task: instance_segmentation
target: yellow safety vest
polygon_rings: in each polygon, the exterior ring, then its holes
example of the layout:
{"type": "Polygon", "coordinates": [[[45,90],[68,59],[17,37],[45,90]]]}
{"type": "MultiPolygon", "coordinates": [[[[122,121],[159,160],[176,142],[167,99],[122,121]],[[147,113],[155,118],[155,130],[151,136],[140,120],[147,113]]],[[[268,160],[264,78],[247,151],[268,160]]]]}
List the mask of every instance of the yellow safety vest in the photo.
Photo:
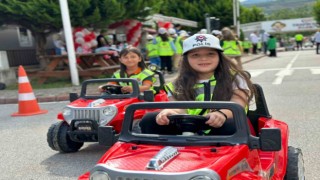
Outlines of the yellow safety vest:
{"type": "Polygon", "coordinates": [[[159,56],[158,51],[158,45],[153,43],[154,42],[148,42],[146,46],[146,48],[148,52],[148,57],[152,58],[153,57],[157,57],[159,56]]]}
{"type": "Polygon", "coordinates": [[[180,36],[179,36],[175,39],[174,44],[176,48],[177,54],[180,54],[181,55],[183,51],[181,40],[182,42],[182,40],[180,36]]]}
{"type": "MultiPolygon", "coordinates": [[[[139,85],[140,86],[141,86],[144,80],[149,77],[152,76],[152,79],[153,85],[156,81],[156,79],[157,78],[153,77],[154,76],[154,72],[148,69],[144,69],[144,70],[137,74],[130,75],[129,77],[128,77],[126,73],[125,72],[125,77],[122,78],[131,78],[132,78],[137,80],[139,85]]],[[[114,79],[115,78],[121,78],[120,75],[120,70],[119,70],[117,71],[113,74],[114,79]]],[[[124,82],[119,82],[119,85],[124,86],[126,86],[131,85],[124,82]]],[[[156,92],[153,87],[152,85],[150,88],[154,93],[155,94],[156,92]]]]}
{"type": "Polygon", "coordinates": [[[174,54],[174,50],[172,48],[170,44],[171,41],[172,43],[172,38],[168,38],[170,39],[167,41],[161,41],[163,40],[159,37],[156,38],[158,47],[158,52],[159,56],[172,56],[174,54]]]}
{"type": "Polygon", "coordinates": [[[244,41],[243,43],[243,47],[244,49],[248,49],[252,47],[252,45],[250,41],[244,41]]]}
{"type": "Polygon", "coordinates": [[[240,50],[236,41],[223,41],[223,47],[222,47],[224,51],[223,53],[226,55],[235,56],[240,56],[241,54],[241,50],[240,50]]]}

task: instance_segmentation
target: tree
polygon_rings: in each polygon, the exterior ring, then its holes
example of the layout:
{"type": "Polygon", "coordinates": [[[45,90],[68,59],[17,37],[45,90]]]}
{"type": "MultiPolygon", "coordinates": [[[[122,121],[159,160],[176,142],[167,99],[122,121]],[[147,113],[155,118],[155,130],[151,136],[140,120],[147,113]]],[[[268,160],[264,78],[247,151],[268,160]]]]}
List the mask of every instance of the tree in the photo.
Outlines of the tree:
{"type": "Polygon", "coordinates": [[[318,0],[314,3],[313,8],[313,13],[318,24],[320,24],[320,0],[318,0]]]}
{"type": "MultiPolygon", "coordinates": [[[[39,60],[42,55],[45,55],[45,51],[46,37],[53,33],[59,32],[62,28],[62,23],[59,0],[0,0],[0,24],[12,24],[24,27],[30,30],[36,42],[36,54],[39,60]]],[[[106,27],[110,24],[127,18],[136,19],[134,18],[142,19],[151,13],[153,13],[158,10],[162,1],[151,0],[149,1],[138,0],[134,1],[126,0],[68,0],[71,23],[73,27],[106,27]],[[127,8],[132,8],[128,12],[127,8]],[[151,8],[142,8],[148,6],[151,8]]],[[[40,61],[41,66],[44,67],[43,61],[40,61]]]]}
{"type": "Polygon", "coordinates": [[[161,8],[163,3],[164,3],[163,0],[117,0],[117,2],[121,4],[121,8],[125,11],[124,12],[121,16],[122,19],[136,19],[140,21],[146,21],[149,16],[159,12],[161,8]]]}
{"type": "Polygon", "coordinates": [[[279,10],[277,10],[271,13],[268,17],[268,19],[272,20],[289,19],[299,18],[310,17],[312,16],[312,8],[310,5],[306,5],[301,7],[295,8],[286,8],[279,10]]]}
{"type": "Polygon", "coordinates": [[[220,18],[220,24],[223,28],[223,26],[229,26],[233,24],[232,15],[232,0],[188,0],[190,1],[178,0],[174,1],[166,0],[160,13],[168,16],[172,16],[185,19],[196,21],[198,22],[198,28],[205,28],[205,14],[207,14],[211,17],[215,17],[220,18]]]}
{"type": "MultiPolygon", "coordinates": [[[[198,28],[205,28],[205,14],[211,17],[215,17],[220,19],[220,28],[233,25],[233,0],[187,0],[189,1],[181,0],[174,0],[176,1],[169,0],[165,0],[163,7],[160,12],[160,13],[168,16],[172,16],[186,19],[196,21],[198,22],[198,28]]],[[[251,8],[247,8],[240,6],[243,11],[244,9],[245,13],[244,15],[242,11],[240,11],[240,19],[241,23],[255,22],[256,21],[264,20],[265,18],[262,10],[256,7],[251,8]],[[246,17],[251,17],[250,19],[246,19],[246,17]]]]}
{"type": "Polygon", "coordinates": [[[255,22],[262,21],[266,19],[262,9],[255,6],[250,7],[252,8],[247,8],[242,6],[240,8],[240,22],[244,24],[245,23],[255,22]]]}

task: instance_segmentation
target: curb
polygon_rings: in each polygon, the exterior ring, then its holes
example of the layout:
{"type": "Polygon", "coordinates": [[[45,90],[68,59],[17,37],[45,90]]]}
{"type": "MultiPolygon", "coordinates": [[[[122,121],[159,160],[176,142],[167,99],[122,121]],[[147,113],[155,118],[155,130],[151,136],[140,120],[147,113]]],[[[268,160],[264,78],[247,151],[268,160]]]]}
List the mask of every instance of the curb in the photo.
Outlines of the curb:
{"type": "MultiPolygon", "coordinates": [[[[69,96],[67,95],[57,95],[53,96],[46,96],[36,97],[38,103],[41,102],[56,102],[65,101],[69,101],[69,96]]],[[[0,104],[18,104],[18,98],[0,98],[0,104]]]]}
{"type": "Polygon", "coordinates": [[[244,64],[257,60],[266,56],[268,55],[262,55],[257,57],[256,57],[246,61],[242,62],[242,64],[244,64]]]}

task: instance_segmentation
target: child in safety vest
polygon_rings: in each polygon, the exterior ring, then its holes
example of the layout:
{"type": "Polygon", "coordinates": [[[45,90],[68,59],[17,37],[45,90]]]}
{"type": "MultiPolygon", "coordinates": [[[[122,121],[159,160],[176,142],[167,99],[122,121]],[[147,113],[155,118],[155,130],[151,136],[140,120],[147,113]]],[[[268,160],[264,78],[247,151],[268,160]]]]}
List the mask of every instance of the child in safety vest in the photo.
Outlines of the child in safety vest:
{"type": "Polygon", "coordinates": [[[245,54],[249,54],[251,47],[252,49],[252,43],[248,40],[250,39],[246,38],[245,39],[242,44],[244,51],[245,54]]]}
{"type": "MultiPolygon", "coordinates": [[[[254,94],[254,88],[247,74],[236,65],[231,62],[224,54],[219,39],[209,34],[196,34],[183,41],[183,56],[181,64],[181,68],[177,77],[174,81],[166,86],[168,95],[170,101],[229,101],[237,103],[247,110],[248,105],[254,94]]],[[[208,119],[206,122],[211,128],[208,134],[215,133],[219,131],[227,134],[231,134],[235,132],[234,126],[233,115],[231,111],[227,109],[212,110],[200,109],[163,109],[162,111],[149,113],[144,116],[140,122],[141,132],[148,134],[163,134],[172,135],[181,133],[175,126],[169,123],[168,116],[178,114],[205,115],[208,119]],[[232,125],[230,129],[230,124],[232,125]]]]}
{"type": "Polygon", "coordinates": [[[172,68],[172,58],[175,53],[176,55],[176,48],[173,41],[171,37],[169,37],[167,30],[164,28],[159,28],[158,32],[159,32],[158,38],[157,36],[156,39],[158,46],[158,50],[159,56],[161,60],[161,71],[165,72],[166,69],[169,75],[173,73],[172,68]]]}
{"type": "Polygon", "coordinates": [[[158,50],[158,46],[156,41],[152,35],[148,34],[147,37],[147,42],[146,47],[147,53],[147,57],[150,62],[150,64],[153,64],[159,67],[160,69],[161,64],[161,60],[159,56],[158,50]]]}
{"type": "MultiPolygon", "coordinates": [[[[143,59],[143,55],[139,49],[132,47],[131,47],[123,49],[120,53],[120,70],[116,71],[112,76],[112,78],[133,78],[137,80],[139,84],[140,93],[141,92],[143,92],[147,90],[152,90],[154,84],[156,80],[154,77],[154,72],[146,68],[146,65],[143,59]]],[[[121,88],[122,93],[131,93],[133,90],[131,85],[123,84],[118,84],[115,82],[109,82],[108,85],[112,84],[116,85],[120,85],[124,87],[121,88]]],[[[99,86],[99,92],[104,92],[103,87],[105,85],[103,85],[99,86]]]]}
{"type": "Polygon", "coordinates": [[[240,67],[238,68],[242,68],[241,56],[242,54],[242,47],[240,43],[234,33],[228,28],[226,27],[222,29],[222,36],[223,34],[222,42],[220,43],[222,47],[224,52],[223,53],[232,60],[232,62],[237,64],[240,67]]]}

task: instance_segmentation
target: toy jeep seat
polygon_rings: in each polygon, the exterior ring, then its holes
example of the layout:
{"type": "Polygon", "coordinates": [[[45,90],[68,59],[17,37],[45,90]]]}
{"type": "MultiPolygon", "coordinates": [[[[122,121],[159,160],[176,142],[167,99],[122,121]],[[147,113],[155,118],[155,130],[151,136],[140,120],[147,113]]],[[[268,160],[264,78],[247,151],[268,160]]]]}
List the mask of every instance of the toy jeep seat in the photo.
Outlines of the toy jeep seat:
{"type": "Polygon", "coordinates": [[[256,94],[254,98],[256,106],[256,109],[252,110],[249,107],[248,116],[248,117],[254,129],[256,135],[259,135],[258,128],[259,130],[259,118],[262,117],[268,118],[268,119],[272,117],[269,112],[268,109],[263,91],[262,87],[260,85],[256,84],[254,84],[254,86],[256,90],[256,94]]]}
{"type": "Polygon", "coordinates": [[[155,91],[156,91],[156,94],[159,94],[160,90],[163,90],[164,88],[164,86],[165,82],[164,77],[161,71],[157,70],[153,70],[155,78],[159,80],[159,85],[155,85],[153,86],[155,91]]]}

